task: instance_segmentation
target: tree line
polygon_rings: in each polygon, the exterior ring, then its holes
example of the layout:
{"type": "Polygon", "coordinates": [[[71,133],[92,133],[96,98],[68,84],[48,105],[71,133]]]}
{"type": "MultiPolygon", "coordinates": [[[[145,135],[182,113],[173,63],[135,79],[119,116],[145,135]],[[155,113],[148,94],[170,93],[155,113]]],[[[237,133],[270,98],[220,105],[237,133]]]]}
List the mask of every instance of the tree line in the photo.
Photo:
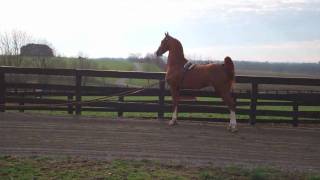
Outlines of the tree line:
{"type": "Polygon", "coordinates": [[[0,33],[0,66],[30,67],[45,68],[73,68],[88,69],[92,69],[96,68],[93,62],[89,61],[89,59],[84,53],[80,52],[78,53],[78,57],[68,58],[62,57],[56,53],[56,51],[52,44],[46,40],[42,39],[42,40],[35,38],[23,31],[15,30],[9,32],[0,33]],[[36,48],[43,47],[48,47],[50,50],[50,56],[43,55],[43,52],[36,52],[40,49],[34,49],[32,50],[40,55],[33,55],[29,53],[23,53],[22,49],[23,50],[31,50],[32,46],[36,48]]]}

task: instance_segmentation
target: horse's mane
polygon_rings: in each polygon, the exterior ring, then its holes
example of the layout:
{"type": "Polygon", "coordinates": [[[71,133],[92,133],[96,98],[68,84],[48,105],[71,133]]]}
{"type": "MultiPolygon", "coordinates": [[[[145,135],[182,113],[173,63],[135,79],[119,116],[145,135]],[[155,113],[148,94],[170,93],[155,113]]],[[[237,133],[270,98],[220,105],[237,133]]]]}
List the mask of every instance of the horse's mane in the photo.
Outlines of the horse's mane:
{"type": "Polygon", "coordinates": [[[180,53],[181,53],[182,57],[184,58],[183,46],[182,46],[181,42],[177,39],[170,36],[170,39],[173,40],[174,44],[173,43],[175,50],[175,52],[180,53]]]}

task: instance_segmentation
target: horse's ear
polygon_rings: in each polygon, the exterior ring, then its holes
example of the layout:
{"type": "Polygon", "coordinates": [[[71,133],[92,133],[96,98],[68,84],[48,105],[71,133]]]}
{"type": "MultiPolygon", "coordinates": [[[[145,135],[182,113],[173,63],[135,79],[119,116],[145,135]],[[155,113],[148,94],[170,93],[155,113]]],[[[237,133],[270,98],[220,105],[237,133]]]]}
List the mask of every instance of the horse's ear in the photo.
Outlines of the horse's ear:
{"type": "Polygon", "coordinates": [[[166,31],[165,36],[169,36],[169,33],[167,32],[166,31]]]}

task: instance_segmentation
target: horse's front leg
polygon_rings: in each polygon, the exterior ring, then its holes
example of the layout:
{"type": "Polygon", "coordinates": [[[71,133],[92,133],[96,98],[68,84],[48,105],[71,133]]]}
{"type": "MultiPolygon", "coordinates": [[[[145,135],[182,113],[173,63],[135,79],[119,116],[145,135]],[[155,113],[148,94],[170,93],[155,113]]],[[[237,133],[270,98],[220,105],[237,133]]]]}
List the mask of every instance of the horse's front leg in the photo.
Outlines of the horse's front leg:
{"type": "Polygon", "coordinates": [[[238,131],[237,127],[236,116],[235,111],[236,107],[235,103],[230,94],[231,93],[224,93],[221,95],[225,103],[228,107],[230,111],[230,121],[228,129],[232,132],[236,132],[238,131]]]}
{"type": "Polygon", "coordinates": [[[177,124],[178,108],[179,96],[179,92],[178,88],[171,88],[172,102],[173,106],[173,110],[172,119],[169,123],[170,126],[177,125],[178,123],[177,124]]]}

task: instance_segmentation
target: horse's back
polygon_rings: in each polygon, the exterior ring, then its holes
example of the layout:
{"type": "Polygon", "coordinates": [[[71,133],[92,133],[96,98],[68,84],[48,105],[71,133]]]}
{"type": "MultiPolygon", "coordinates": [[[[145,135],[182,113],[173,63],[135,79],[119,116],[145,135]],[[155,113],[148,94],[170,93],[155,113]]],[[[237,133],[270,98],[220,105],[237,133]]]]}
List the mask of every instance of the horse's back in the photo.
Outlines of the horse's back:
{"type": "Polygon", "coordinates": [[[199,64],[185,74],[185,79],[184,83],[183,83],[186,88],[201,88],[209,86],[220,86],[224,84],[226,84],[227,80],[225,69],[221,64],[205,64],[203,65],[199,64]]]}
{"type": "Polygon", "coordinates": [[[200,74],[201,74],[207,77],[207,76],[211,78],[210,79],[214,76],[222,76],[220,75],[224,74],[224,69],[222,65],[221,64],[217,64],[209,63],[211,64],[197,65],[196,64],[195,69],[199,75],[200,74]]]}

